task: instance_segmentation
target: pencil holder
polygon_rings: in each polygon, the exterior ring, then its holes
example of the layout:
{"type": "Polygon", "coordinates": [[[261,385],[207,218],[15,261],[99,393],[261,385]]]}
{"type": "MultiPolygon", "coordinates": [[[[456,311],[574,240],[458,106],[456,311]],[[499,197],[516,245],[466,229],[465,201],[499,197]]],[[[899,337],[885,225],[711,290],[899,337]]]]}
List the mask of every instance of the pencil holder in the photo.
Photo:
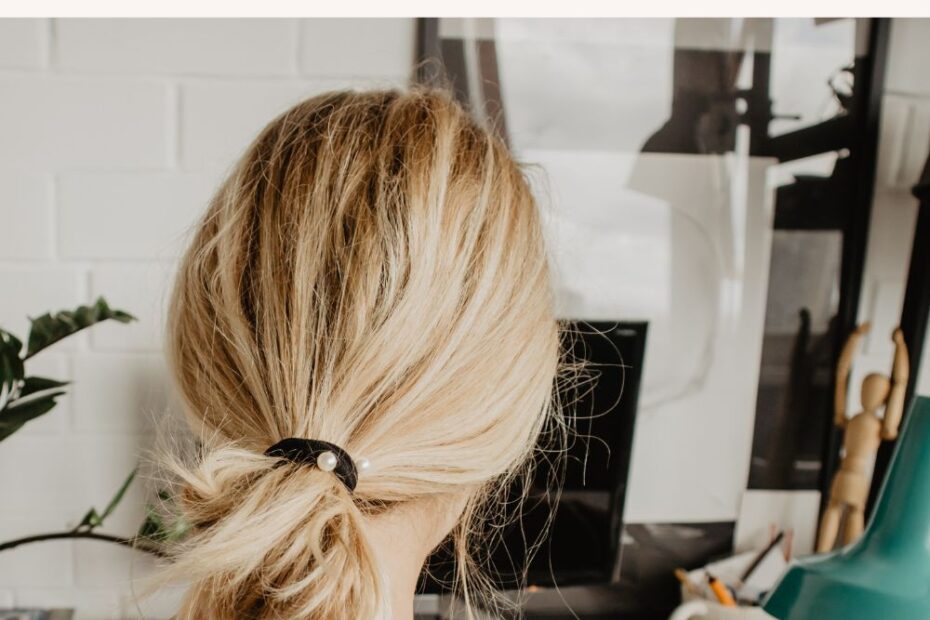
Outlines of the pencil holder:
{"type": "Polygon", "coordinates": [[[759,607],[728,607],[712,602],[696,598],[683,602],[670,616],[669,620],[774,620],[759,607]]]}

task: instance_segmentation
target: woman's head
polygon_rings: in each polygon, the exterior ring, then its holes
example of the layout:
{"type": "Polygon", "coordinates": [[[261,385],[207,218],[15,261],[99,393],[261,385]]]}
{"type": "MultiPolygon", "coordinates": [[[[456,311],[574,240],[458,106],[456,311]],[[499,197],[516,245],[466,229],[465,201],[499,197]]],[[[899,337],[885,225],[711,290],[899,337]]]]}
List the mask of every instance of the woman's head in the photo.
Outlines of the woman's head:
{"type": "Polygon", "coordinates": [[[194,532],[180,548],[175,567],[193,583],[179,618],[369,618],[382,612],[388,567],[380,566],[365,532],[369,518],[451,496],[466,498],[459,534],[471,531],[467,520],[484,497],[528,458],[548,415],[560,350],[538,213],[524,177],[501,141],[476,123],[447,95],[433,91],[333,92],[304,101],[270,123],[256,139],[214,197],[180,268],[170,314],[170,357],[189,418],[203,445],[198,462],[178,469],[180,508],[194,532]],[[263,455],[265,449],[287,436],[329,441],[372,463],[351,493],[336,476],[314,467],[285,464],[263,455]]]}

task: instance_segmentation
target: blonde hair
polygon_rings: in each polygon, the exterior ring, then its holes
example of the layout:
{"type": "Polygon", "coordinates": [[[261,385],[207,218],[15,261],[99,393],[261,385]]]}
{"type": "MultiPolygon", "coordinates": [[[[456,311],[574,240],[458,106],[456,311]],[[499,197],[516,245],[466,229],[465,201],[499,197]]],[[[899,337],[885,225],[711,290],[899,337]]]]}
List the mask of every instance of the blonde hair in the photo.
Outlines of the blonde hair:
{"type": "Polygon", "coordinates": [[[455,531],[459,587],[471,601],[474,564],[468,557],[468,541],[483,502],[529,459],[541,430],[554,413],[551,397],[559,363],[559,326],[553,315],[551,287],[538,212],[524,176],[502,142],[441,91],[330,92],[300,103],[270,123],[256,139],[214,197],[180,266],[169,317],[169,355],[186,410],[203,448],[193,464],[171,463],[179,480],[176,495],[182,518],[193,526],[191,535],[173,552],[173,572],[191,584],[178,619],[283,618],[367,619],[389,615],[385,577],[391,567],[380,566],[366,535],[364,517],[388,511],[404,502],[466,492],[471,498],[455,531]],[[373,463],[352,494],[334,475],[312,467],[280,463],[262,451],[286,436],[327,440],[373,463]]]}

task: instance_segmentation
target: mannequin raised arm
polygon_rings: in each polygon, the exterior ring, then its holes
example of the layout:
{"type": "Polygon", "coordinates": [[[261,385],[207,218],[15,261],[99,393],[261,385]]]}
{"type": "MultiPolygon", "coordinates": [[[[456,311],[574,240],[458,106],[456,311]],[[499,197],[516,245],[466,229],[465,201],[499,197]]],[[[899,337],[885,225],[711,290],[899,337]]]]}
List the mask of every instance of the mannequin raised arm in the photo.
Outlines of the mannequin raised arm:
{"type": "Polygon", "coordinates": [[[905,392],[909,377],[909,359],[907,347],[900,329],[895,329],[892,335],[895,346],[895,350],[891,378],[891,388],[885,410],[882,426],[882,438],[887,440],[896,439],[903,412],[905,392]]]}
{"type": "Polygon", "coordinates": [[[867,322],[858,326],[848,338],[840,354],[837,364],[836,370],[834,422],[837,427],[845,428],[847,420],[847,403],[848,383],[852,362],[862,335],[868,332],[871,324],[867,322]]]}

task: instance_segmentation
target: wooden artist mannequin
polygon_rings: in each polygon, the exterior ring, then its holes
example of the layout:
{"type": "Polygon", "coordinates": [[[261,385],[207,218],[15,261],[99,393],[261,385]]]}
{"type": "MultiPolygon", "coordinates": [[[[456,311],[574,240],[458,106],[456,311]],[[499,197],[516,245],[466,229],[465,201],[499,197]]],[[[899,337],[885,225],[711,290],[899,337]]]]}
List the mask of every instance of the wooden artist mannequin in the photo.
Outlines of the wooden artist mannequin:
{"type": "Polygon", "coordinates": [[[841,464],[831,486],[829,503],[821,522],[817,546],[818,553],[834,549],[844,511],[845,519],[842,541],[844,546],[858,539],[864,528],[864,511],[871,484],[872,471],[878,449],[882,441],[896,439],[903,411],[904,397],[909,371],[908,354],[901,330],[897,328],[892,334],[895,350],[891,377],[876,373],[867,374],[860,389],[863,411],[847,419],[846,397],[851,363],[861,336],[869,331],[870,325],[866,323],[857,327],[847,340],[838,361],[835,397],[835,424],[845,430],[841,464]],[[880,417],[879,412],[884,405],[884,414],[880,417]]]}

